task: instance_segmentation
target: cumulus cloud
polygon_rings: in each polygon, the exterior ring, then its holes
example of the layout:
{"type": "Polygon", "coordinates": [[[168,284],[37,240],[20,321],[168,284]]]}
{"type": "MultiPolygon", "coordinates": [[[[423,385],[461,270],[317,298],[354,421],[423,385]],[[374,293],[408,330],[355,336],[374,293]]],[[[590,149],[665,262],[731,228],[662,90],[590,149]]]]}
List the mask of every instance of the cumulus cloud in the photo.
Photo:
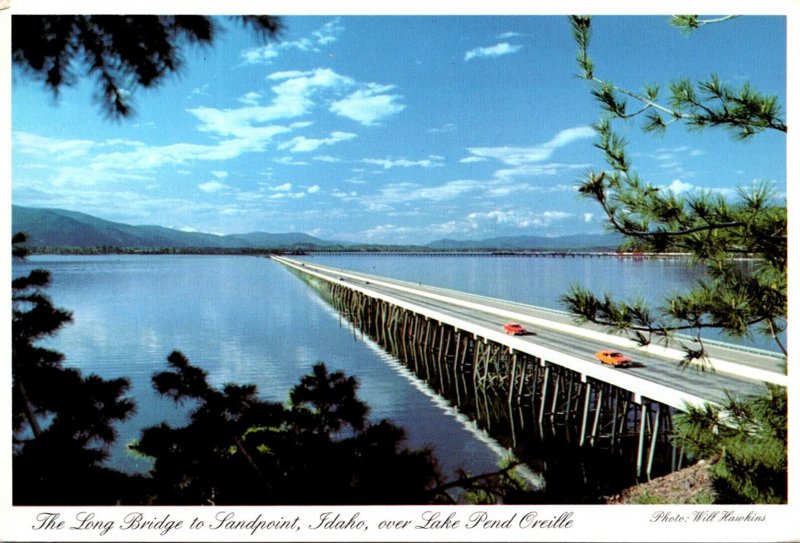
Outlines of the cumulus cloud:
{"type": "Polygon", "coordinates": [[[666,187],[668,189],[677,194],[678,194],[692,190],[694,187],[692,184],[683,182],[679,179],[674,179],[671,184],[666,187]]]}
{"type": "Polygon", "coordinates": [[[492,58],[514,53],[520,50],[523,46],[515,45],[511,45],[505,41],[489,47],[479,47],[466,52],[463,60],[468,61],[477,58],[492,58]]]}
{"type": "Polygon", "coordinates": [[[307,114],[314,105],[313,98],[315,94],[324,90],[345,89],[355,84],[353,80],[328,69],[318,69],[307,72],[279,72],[271,75],[270,79],[281,81],[271,88],[274,96],[270,104],[262,106],[253,105],[237,108],[220,109],[205,107],[192,108],[187,111],[200,120],[199,130],[215,134],[222,137],[236,137],[260,143],[267,141],[276,135],[291,130],[291,128],[277,125],[272,126],[264,124],[280,120],[296,118],[307,114]]]}
{"type": "Polygon", "coordinates": [[[356,121],[364,125],[369,126],[377,124],[384,119],[396,114],[405,109],[405,105],[399,103],[401,96],[394,94],[382,94],[393,88],[392,86],[379,86],[371,85],[367,88],[357,90],[345,98],[332,103],[329,110],[336,114],[356,121]]]}

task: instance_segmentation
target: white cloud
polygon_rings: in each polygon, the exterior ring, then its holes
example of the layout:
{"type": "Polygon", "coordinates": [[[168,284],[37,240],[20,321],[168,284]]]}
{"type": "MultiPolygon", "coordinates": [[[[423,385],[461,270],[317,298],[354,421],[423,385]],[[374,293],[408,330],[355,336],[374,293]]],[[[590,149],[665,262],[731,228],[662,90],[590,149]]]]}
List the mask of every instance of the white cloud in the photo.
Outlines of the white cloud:
{"type": "Polygon", "coordinates": [[[547,163],[545,164],[525,164],[511,168],[497,170],[494,174],[495,178],[507,181],[522,177],[526,177],[553,176],[569,170],[584,170],[591,166],[589,163],[579,164],[547,163]]]}
{"type": "Polygon", "coordinates": [[[675,179],[668,185],[663,185],[658,188],[665,190],[669,190],[676,194],[681,194],[691,192],[709,192],[719,194],[728,198],[735,196],[737,192],[736,189],[728,187],[722,188],[717,188],[701,187],[685,182],[680,179],[675,179]]]}
{"type": "Polygon", "coordinates": [[[259,102],[262,97],[262,94],[258,92],[253,91],[247,93],[238,99],[238,101],[246,105],[252,106],[256,106],[259,102]]]}
{"type": "MultiPolygon", "coordinates": [[[[270,104],[265,106],[249,105],[241,108],[223,109],[200,107],[187,110],[201,121],[199,130],[212,133],[223,137],[237,137],[259,143],[268,141],[277,134],[289,131],[288,127],[264,125],[279,120],[296,118],[307,114],[314,105],[312,98],[317,92],[327,89],[345,89],[355,84],[352,79],[340,75],[329,69],[319,69],[308,72],[281,72],[274,74],[269,78],[281,81],[271,88],[274,96],[270,104]]],[[[300,127],[309,126],[301,123],[300,127]]]]}
{"type": "Polygon", "coordinates": [[[228,172],[224,171],[213,170],[212,172],[211,170],[211,174],[218,179],[224,179],[228,177],[228,172]]]}
{"type": "Polygon", "coordinates": [[[445,133],[454,131],[456,129],[456,125],[452,123],[446,123],[440,127],[427,129],[427,132],[432,133],[445,133]]]}
{"type": "Polygon", "coordinates": [[[246,64],[268,64],[275,58],[279,56],[279,52],[273,44],[269,44],[265,46],[257,48],[253,48],[246,50],[241,53],[242,58],[246,64]]]}
{"type": "Polygon", "coordinates": [[[209,181],[198,185],[198,188],[202,191],[206,193],[213,193],[232,188],[230,186],[220,182],[216,181],[209,181]]]}
{"type": "Polygon", "coordinates": [[[592,213],[584,213],[583,216],[584,222],[588,223],[591,222],[594,216],[594,214],[592,213]]]}
{"type": "Polygon", "coordinates": [[[388,86],[371,86],[366,89],[359,89],[344,99],[333,102],[330,107],[330,111],[338,115],[349,118],[367,126],[375,125],[384,119],[405,109],[405,105],[398,103],[402,96],[389,94],[379,94],[392,88],[388,86]]]}
{"type": "Polygon", "coordinates": [[[692,184],[683,182],[679,179],[675,179],[670,185],[666,187],[668,189],[677,194],[678,194],[692,190],[694,187],[692,184]]]}
{"type": "Polygon", "coordinates": [[[206,84],[201,87],[196,88],[191,91],[187,97],[187,99],[191,99],[197,96],[211,96],[207,91],[210,85],[206,84]]]}
{"type": "Polygon", "coordinates": [[[466,52],[464,60],[467,61],[477,58],[493,58],[514,53],[520,50],[523,46],[515,45],[511,45],[506,42],[502,42],[490,47],[479,47],[466,52]]]}
{"type": "Polygon", "coordinates": [[[321,190],[319,185],[313,185],[307,188],[307,192],[311,194],[316,193],[317,193],[321,190]]]}
{"type": "Polygon", "coordinates": [[[335,163],[342,162],[342,159],[336,157],[325,155],[321,155],[313,158],[313,160],[329,163],[335,163]]]}
{"type": "Polygon", "coordinates": [[[271,187],[270,186],[270,191],[283,192],[291,191],[292,187],[292,183],[285,183],[280,185],[271,187]]]}
{"type": "Polygon", "coordinates": [[[241,53],[242,58],[246,64],[269,64],[284,51],[292,49],[308,52],[321,52],[323,47],[335,42],[343,29],[338,18],[326,23],[311,33],[309,37],[303,37],[293,40],[288,40],[273,42],[261,47],[247,49],[241,53]]]}
{"type": "Polygon", "coordinates": [[[468,151],[477,157],[495,159],[509,165],[516,166],[536,162],[541,162],[550,158],[557,149],[568,145],[576,141],[594,137],[595,133],[591,127],[583,126],[563,130],[549,141],[537,146],[529,147],[483,147],[469,148],[468,151]]]}
{"type": "Polygon", "coordinates": [[[300,199],[305,197],[305,192],[278,192],[273,194],[268,197],[273,200],[280,199],[300,199]]]}
{"type": "Polygon", "coordinates": [[[331,133],[329,138],[318,139],[308,138],[301,136],[296,137],[277,146],[279,150],[284,150],[288,149],[292,153],[298,153],[315,151],[320,147],[324,145],[333,145],[340,142],[350,140],[356,138],[356,134],[345,132],[336,131],[331,133]]]}
{"type": "MultiPolygon", "coordinates": [[[[100,148],[125,143],[118,140],[112,140],[104,143],[81,139],[65,140],[38,135],[26,132],[13,132],[14,151],[21,154],[55,160],[62,162],[67,162],[87,156],[92,152],[100,148]]],[[[132,141],[127,145],[134,146],[142,145],[132,141]]]]}
{"type": "Polygon", "coordinates": [[[283,157],[278,157],[273,159],[273,162],[284,165],[293,166],[306,166],[310,163],[303,161],[297,161],[294,157],[288,156],[283,157]]]}
{"type": "Polygon", "coordinates": [[[472,229],[476,229],[483,228],[487,223],[490,224],[506,226],[512,226],[516,228],[547,227],[551,225],[555,222],[561,221],[575,217],[572,213],[557,211],[536,212],[528,210],[521,210],[514,209],[510,210],[494,210],[487,212],[474,212],[467,215],[466,220],[472,229]]]}
{"type": "Polygon", "coordinates": [[[403,159],[394,160],[388,159],[362,159],[362,163],[378,165],[385,169],[390,169],[396,167],[401,167],[405,168],[412,167],[419,167],[428,168],[441,166],[442,157],[431,156],[431,159],[426,159],[414,161],[403,159]]]}

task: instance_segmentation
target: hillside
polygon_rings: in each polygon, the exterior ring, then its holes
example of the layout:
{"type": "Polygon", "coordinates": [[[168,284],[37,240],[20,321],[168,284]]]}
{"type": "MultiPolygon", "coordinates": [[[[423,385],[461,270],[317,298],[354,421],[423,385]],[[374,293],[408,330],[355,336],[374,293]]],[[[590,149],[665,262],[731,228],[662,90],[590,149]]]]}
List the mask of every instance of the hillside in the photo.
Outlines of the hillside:
{"type": "Polygon", "coordinates": [[[530,236],[513,236],[461,241],[444,239],[421,246],[376,245],[328,241],[300,232],[280,233],[254,232],[221,236],[205,233],[184,231],[153,225],[132,225],[104,220],[87,214],[61,209],[12,206],[12,231],[28,233],[30,247],[58,250],[68,249],[117,248],[154,250],[167,249],[198,249],[221,250],[270,249],[291,250],[338,249],[388,251],[428,250],[433,251],[514,251],[531,250],[554,251],[596,250],[613,251],[620,245],[621,238],[611,235],[579,235],[556,237],[530,236]]]}
{"type": "Polygon", "coordinates": [[[239,235],[220,236],[204,233],[188,232],[152,225],[137,226],[108,221],[82,213],[60,209],[43,209],[12,206],[12,231],[28,233],[30,247],[68,248],[111,247],[130,247],[150,249],[167,248],[288,248],[304,246],[330,246],[336,244],[302,233],[271,233],[257,232],[239,235]]]}

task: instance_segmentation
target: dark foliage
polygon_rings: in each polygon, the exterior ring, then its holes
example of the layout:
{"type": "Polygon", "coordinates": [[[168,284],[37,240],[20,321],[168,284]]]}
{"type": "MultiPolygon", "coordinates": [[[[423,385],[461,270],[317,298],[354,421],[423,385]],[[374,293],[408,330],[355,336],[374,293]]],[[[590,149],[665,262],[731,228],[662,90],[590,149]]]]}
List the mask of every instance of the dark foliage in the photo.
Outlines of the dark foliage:
{"type": "Polygon", "coordinates": [[[134,450],[153,458],[151,500],[155,504],[351,504],[428,503],[440,481],[436,462],[429,450],[412,451],[402,447],[404,431],[385,420],[372,425],[367,420],[368,407],[356,398],[357,382],[339,372],[329,373],[324,364],[319,364],[292,390],[288,407],[259,399],[255,385],[228,384],[218,390],[208,384],[206,371],[194,366],[180,352],[173,352],[167,360],[171,370],[154,375],[153,384],[158,392],[178,402],[188,402],[193,406],[189,424],[176,429],[165,424],[145,429],[134,450]]]}
{"type": "MultiPolygon", "coordinates": [[[[95,98],[103,112],[113,118],[123,118],[132,114],[131,95],[136,87],[155,87],[169,75],[178,72],[183,63],[183,53],[186,45],[209,45],[221,31],[218,19],[202,16],[80,15],[45,16],[31,15],[15,15],[12,22],[12,56],[14,63],[40,80],[57,95],[61,87],[73,85],[80,77],[92,77],[97,87],[95,98]]],[[[262,37],[275,37],[281,29],[280,19],[269,16],[245,16],[237,19],[262,37]]]]}
{"type": "MultiPolygon", "coordinates": [[[[44,291],[50,283],[50,274],[43,270],[34,270],[12,281],[12,409],[14,456],[14,500],[16,504],[37,503],[60,504],[107,503],[111,496],[118,496],[115,481],[126,476],[101,467],[107,455],[107,448],[116,438],[114,423],[125,419],[133,413],[135,406],[125,395],[129,382],[125,379],[105,380],[95,375],[83,376],[79,370],[64,367],[62,354],[35,344],[43,338],[52,335],[71,319],[70,313],[54,307],[44,291]]],[[[13,237],[12,253],[15,258],[23,258],[26,254],[24,235],[19,234],[13,237]]]]}

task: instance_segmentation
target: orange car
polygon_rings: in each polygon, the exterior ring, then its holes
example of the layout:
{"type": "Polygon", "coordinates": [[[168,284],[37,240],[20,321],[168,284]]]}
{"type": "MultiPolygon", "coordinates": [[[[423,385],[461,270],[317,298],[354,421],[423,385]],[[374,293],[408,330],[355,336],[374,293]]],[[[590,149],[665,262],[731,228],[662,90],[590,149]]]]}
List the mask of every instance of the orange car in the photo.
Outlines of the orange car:
{"type": "Polygon", "coordinates": [[[508,334],[515,335],[525,335],[529,333],[524,327],[517,323],[508,323],[503,326],[504,331],[508,334]]]}
{"type": "Polygon", "coordinates": [[[631,365],[632,359],[616,351],[598,351],[594,356],[602,363],[617,367],[626,367],[631,365]]]}

